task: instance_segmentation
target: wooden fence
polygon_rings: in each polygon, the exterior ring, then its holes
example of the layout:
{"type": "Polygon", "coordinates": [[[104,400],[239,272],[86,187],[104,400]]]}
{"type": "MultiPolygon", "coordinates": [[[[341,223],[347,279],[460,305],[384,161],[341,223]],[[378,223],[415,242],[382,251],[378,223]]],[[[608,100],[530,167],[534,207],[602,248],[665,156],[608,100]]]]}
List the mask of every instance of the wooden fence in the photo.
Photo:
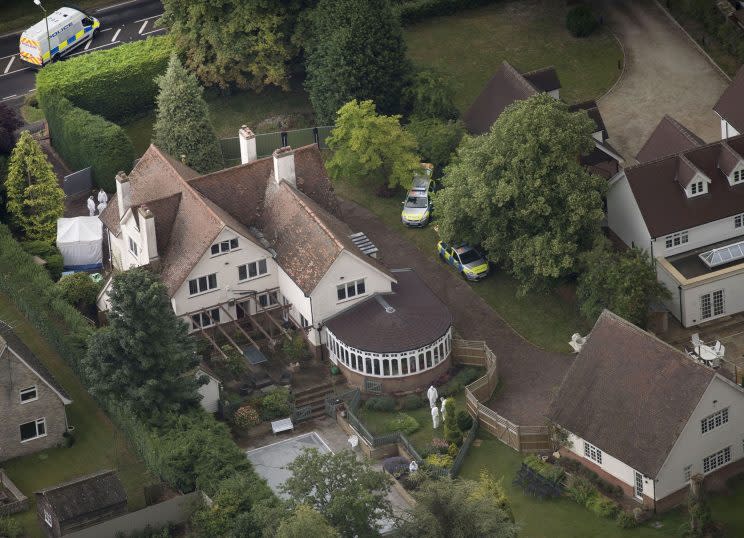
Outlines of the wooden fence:
{"type": "Polygon", "coordinates": [[[521,452],[540,452],[552,450],[547,426],[523,426],[517,425],[503,417],[493,410],[483,404],[492,397],[498,383],[498,361],[496,356],[483,341],[472,341],[456,339],[453,342],[453,356],[455,361],[462,365],[486,367],[486,373],[465,388],[467,410],[480,426],[510,447],[521,452]]]}

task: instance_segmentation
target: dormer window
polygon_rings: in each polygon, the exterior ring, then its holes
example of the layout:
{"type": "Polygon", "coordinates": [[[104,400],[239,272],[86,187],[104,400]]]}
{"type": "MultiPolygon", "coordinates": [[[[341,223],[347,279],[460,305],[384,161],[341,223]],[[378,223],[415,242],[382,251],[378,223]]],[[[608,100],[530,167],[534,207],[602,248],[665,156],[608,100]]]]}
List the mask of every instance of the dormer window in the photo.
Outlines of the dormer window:
{"type": "Polygon", "coordinates": [[[211,246],[211,255],[213,256],[229,252],[235,250],[239,248],[239,243],[237,237],[232,239],[223,241],[216,243],[211,246]]]}
{"type": "Polygon", "coordinates": [[[735,170],[733,173],[731,180],[732,184],[737,184],[743,182],[744,182],[744,169],[739,169],[741,170],[735,170]]]}
{"type": "Polygon", "coordinates": [[[705,193],[705,181],[696,181],[691,183],[689,187],[691,197],[694,196],[705,193]]]}

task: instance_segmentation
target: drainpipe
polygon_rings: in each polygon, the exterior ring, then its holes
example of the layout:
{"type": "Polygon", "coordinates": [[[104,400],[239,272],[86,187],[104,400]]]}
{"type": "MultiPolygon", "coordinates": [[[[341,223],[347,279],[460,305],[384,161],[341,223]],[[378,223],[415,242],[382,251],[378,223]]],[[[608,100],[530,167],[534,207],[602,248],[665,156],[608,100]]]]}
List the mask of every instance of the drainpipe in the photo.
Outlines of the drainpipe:
{"type": "Polygon", "coordinates": [[[654,243],[655,239],[653,238],[651,239],[650,240],[650,253],[653,266],[656,268],[656,263],[654,253],[654,243]]]}
{"type": "Polygon", "coordinates": [[[684,328],[685,327],[686,327],[684,320],[683,300],[682,297],[682,286],[678,284],[678,291],[680,316],[680,320],[684,328]]]}

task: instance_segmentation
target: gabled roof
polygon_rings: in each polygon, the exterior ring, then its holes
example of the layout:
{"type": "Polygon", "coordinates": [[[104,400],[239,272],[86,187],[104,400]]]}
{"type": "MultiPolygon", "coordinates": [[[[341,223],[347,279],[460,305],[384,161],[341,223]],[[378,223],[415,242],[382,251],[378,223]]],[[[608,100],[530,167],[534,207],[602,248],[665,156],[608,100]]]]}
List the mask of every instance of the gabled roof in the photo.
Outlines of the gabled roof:
{"type": "Polygon", "coordinates": [[[11,356],[16,358],[30,370],[60,398],[65,406],[73,402],[66,392],[47,369],[41,361],[25,344],[16,334],[10,326],[0,320],[0,361],[11,356]]]}
{"type": "Polygon", "coordinates": [[[552,65],[547,67],[524,73],[522,75],[533,87],[542,92],[548,92],[560,89],[561,85],[556,70],[552,65]]]}
{"type": "Polygon", "coordinates": [[[714,111],[735,128],[740,133],[744,134],[744,106],[741,104],[744,103],[744,66],[741,66],[731,83],[718,100],[714,107],[714,111]]]}
{"type": "MultiPolygon", "coordinates": [[[[674,232],[688,229],[744,212],[744,185],[740,184],[731,186],[726,176],[719,167],[722,152],[727,150],[722,142],[715,142],[656,160],[625,168],[624,173],[646,225],[652,238],[658,238],[674,232]],[[678,174],[683,170],[682,178],[690,178],[694,170],[698,170],[710,180],[707,194],[688,198],[680,185],[678,174]]],[[[744,156],[744,135],[729,138],[726,142],[734,152],[744,156]]]]}
{"type": "Polygon", "coordinates": [[[35,493],[46,498],[60,523],[72,520],[85,515],[127,502],[127,494],[115,471],[107,470],[83,477],[52,487],[41,490],[35,493]]]}
{"type": "Polygon", "coordinates": [[[546,414],[550,420],[647,476],[656,477],[682,431],[710,383],[716,375],[714,370],[696,363],[674,348],[605,309],[600,316],[581,350],[568,371],[546,414]]]}
{"type": "Polygon", "coordinates": [[[595,132],[601,132],[603,141],[605,141],[609,136],[602,116],[595,100],[587,100],[589,101],[580,102],[569,106],[569,110],[573,112],[581,110],[586,111],[588,116],[595,124],[595,132]]]}
{"type": "Polygon", "coordinates": [[[706,143],[691,131],[668,115],[664,115],[637,155],[637,160],[642,163],[652,161],[666,156],[675,154],[704,145],[706,143]]]}

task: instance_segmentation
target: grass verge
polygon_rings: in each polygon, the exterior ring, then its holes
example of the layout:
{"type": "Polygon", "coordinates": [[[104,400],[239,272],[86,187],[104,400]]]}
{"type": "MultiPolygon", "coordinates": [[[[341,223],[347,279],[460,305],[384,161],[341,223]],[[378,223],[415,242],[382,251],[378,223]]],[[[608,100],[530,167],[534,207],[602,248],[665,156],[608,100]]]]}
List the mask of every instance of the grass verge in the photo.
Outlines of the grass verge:
{"type": "Polygon", "coordinates": [[[41,337],[10,301],[6,296],[0,294],[0,319],[11,324],[17,333],[46,366],[68,393],[73,401],[67,408],[68,422],[75,427],[75,444],[70,448],[54,448],[0,464],[8,473],[11,479],[32,502],[29,510],[16,516],[29,536],[42,536],[37,520],[33,493],[37,490],[104,469],[116,468],[128,495],[130,511],[145,507],[143,486],[153,481],[142,464],[135,456],[128,446],[122,433],[115,427],[82,385],[72,370],[63,360],[41,337]]]}
{"type": "MultiPolygon", "coordinates": [[[[43,14],[41,10],[33,4],[32,0],[2,0],[0,10],[0,35],[16,31],[20,32],[39,21],[43,20],[43,14]]],[[[85,10],[99,7],[110,4],[114,4],[116,0],[77,0],[75,6],[85,10]]],[[[48,13],[50,13],[61,7],[70,6],[70,3],[64,0],[44,0],[43,4],[48,13]]]]}

